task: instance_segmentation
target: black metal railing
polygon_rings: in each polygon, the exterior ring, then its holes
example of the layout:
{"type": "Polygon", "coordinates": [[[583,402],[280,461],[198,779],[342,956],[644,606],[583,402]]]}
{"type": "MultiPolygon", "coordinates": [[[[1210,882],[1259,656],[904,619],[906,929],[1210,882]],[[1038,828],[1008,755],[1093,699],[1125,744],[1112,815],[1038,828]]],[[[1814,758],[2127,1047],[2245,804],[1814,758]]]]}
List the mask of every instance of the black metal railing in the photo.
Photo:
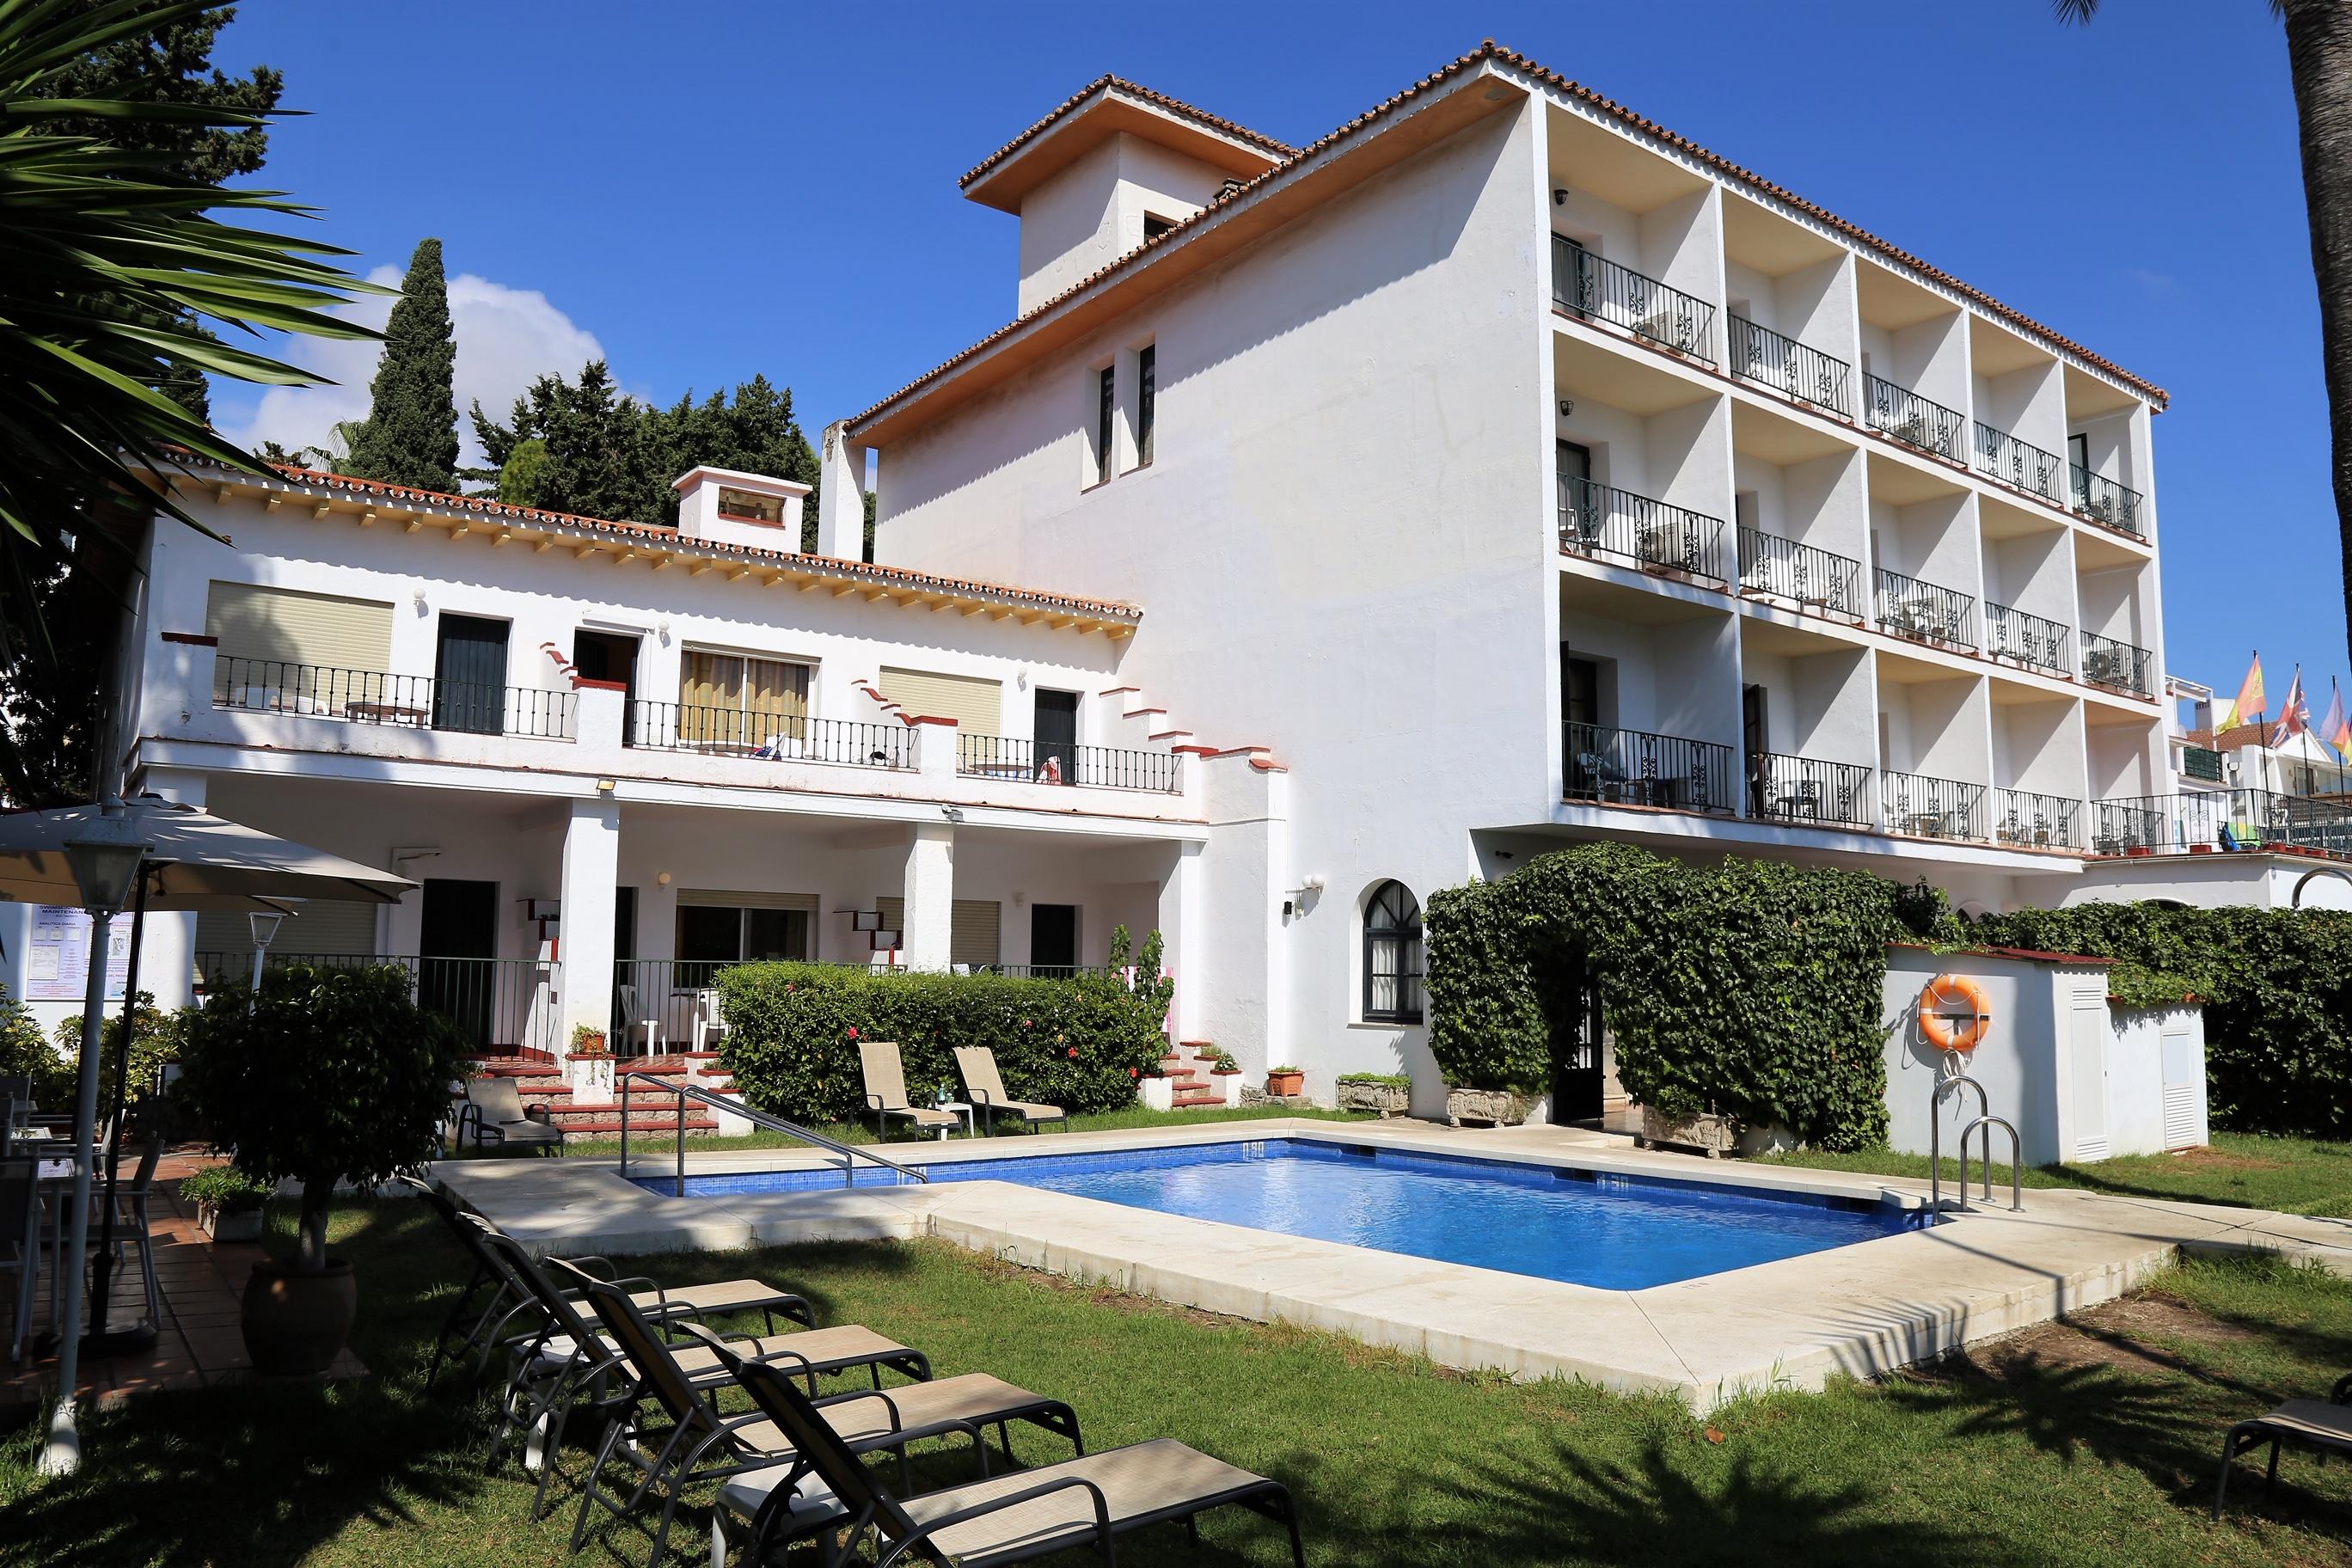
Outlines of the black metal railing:
{"type": "Polygon", "coordinates": [[[1612,261],[1606,260],[1564,236],[1552,235],[1552,291],[1555,305],[1591,320],[1607,322],[1644,340],[1713,364],[1713,325],[1715,306],[1612,261]]]}
{"type": "Polygon", "coordinates": [[[2120,798],[2095,803],[2093,849],[2108,855],[2140,850],[2156,853],[2221,852],[2279,848],[2309,848],[2352,854],[2352,801],[2341,796],[2304,796],[2254,789],[2238,788],[2189,794],[2120,798]]]}
{"type": "Polygon", "coordinates": [[[838,720],[649,700],[632,702],[624,743],[631,748],[743,757],[766,761],[812,761],[895,769],[911,769],[917,765],[914,730],[901,723],[838,720]]]}
{"type": "Polygon", "coordinates": [[[1906,445],[1956,462],[1961,460],[1965,421],[1959,413],[1873,374],[1865,374],[1865,417],[1874,428],[1906,445]]]}
{"type": "Polygon", "coordinates": [[[1732,746],[1685,738],[1570,721],[1563,724],[1565,798],[1703,812],[1732,813],[1738,809],[1732,784],[1738,760],[1732,746]]]}
{"type": "Polygon", "coordinates": [[[2080,835],[2083,802],[2074,798],[2002,787],[1994,789],[1994,839],[2000,844],[2024,847],[2078,850],[2084,847],[2080,835]]]}
{"type": "Polygon", "coordinates": [[[1774,752],[1750,753],[1749,816],[1765,820],[1871,828],[1874,825],[1872,789],[1873,768],[1774,752]]]}
{"type": "Polygon", "coordinates": [[[2144,696],[2153,695],[2149,677],[2151,656],[2147,648],[2085,631],[2082,635],[2082,675],[2086,680],[2144,696]]]}
{"type": "Polygon", "coordinates": [[[1721,584],[1725,582],[1722,555],[1723,520],[1574,476],[1557,477],[1559,540],[1561,547],[1577,553],[1627,562],[1643,568],[1671,570],[1721,584]]]}
{"type": "Polygon", "coordinates": [[[1769,387],[1795,400],[1842,414],[1849,413],[1849,363],[1737,314],[1727,312],[1729,343],[1729,367],[1733,374],[1769,387]]]}
{"type": "Polygon", "coordinates": [[[2082,465],[2070,465],[2072,503],[2074,510],[2095,521],[2137,536],[2144,532],[2139,517],[2144,498],[2137,491],[2089,471],[2082,465]]]}
{"type": "MultiPolygon", "coordinates": [[[[559,963],[537,959],[497,959],[281,952],[272,949],[264,953],[265,972],[300,963],[339,969],[394,965],[409,973],[417,1004],[449,1019],[470,1051],[487,1052],[552,1049],[556,1037],[562,972],[559,963]]],[[[198,978],[208,990],[250,984],[255,955],[249,951],[199,952],[193,956],[198,978]]]]}
{"type": "Polygon", "coordinates": [[[2181,770],[2186,776],[2206,782],[2220,783],[2224,781],[2223,757],[2220,751],[2196,746],[2183,746],[2181,770]]]}
{"type": "Polygon", "coordinates": [[[1741,591],[1772,596],[1858,619],[1863,614],[1860,588],[1861,562],[1746,526],[1737,531],[1741,591]]]}
{"type": "Polygon", "coordinates": [[[1876,574],[1876,619],[1885,631],[1913,640],[1971,649],[1978,647],[1975,600],[1969,595],[1882,568],[1876,574]]]}
{"type": "Polygon", "coordinates": [[[1989,603],[1985,605],[1986,628],[1985,651],[1990,656],[2060,675],[2071,674],[2073,639],[2069,626],[2007,606],[1989,603]]]}
{"type": "Polygon", "coordinates": [[[965,775],[1034,783],[1094,786],[1173,793],[1181,791],[1181,757],[1171,752],[1145,752],[974,733],[957,733],[957,773],[965,775]]]}
{"type": "Polygon", "coordinates": [[[1973,464],[1979,472],[2054,504],[2058,501],[2059,458],[1979,420],[1974,426],[1973,464]]]}
{"type": "Polygon", "coordinates": [[[1987,785],[1892,771],[1881,773],[1881,804],[1885,827],[1889,832],[1941,839],[1978,841],[1984,839],[1987,785]]]}
{"type": "Polygon", "coordinates": [[[573,739],[574,694],[570,691],[500,686],[282,661],[222,657],[215,659],[212,695],[215,708],[286,714],[393,727],[561,740],[573,739]]]}

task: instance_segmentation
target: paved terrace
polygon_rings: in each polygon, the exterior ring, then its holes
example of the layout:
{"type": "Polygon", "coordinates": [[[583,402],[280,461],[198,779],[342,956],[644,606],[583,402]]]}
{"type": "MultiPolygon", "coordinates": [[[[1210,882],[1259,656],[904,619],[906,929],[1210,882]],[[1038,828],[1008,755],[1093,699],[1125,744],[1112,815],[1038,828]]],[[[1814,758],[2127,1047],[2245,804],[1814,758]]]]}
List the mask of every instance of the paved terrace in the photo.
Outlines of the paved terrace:
{"type": "MultiPolygon", "coordinates": [[[[2352,1276],[2352,1222],[2063,1190],[2028,1190],[2024,1214],[1990,1206],[1921,1230],[1636,1291],[1601,1289],[1201,1221],[993,1181],[676,1199],[621,1180],[611,1160],[446,1161],[436,1169],[449,1191],[543,1252],[631,1253],[850,1239],[935,1237],[977,1251],[1171,1303],[1264,1321],[1290,1321],[1417,1353],[1451,1367],[1580,1379],[1622,1392],[1668,1392],[1700,1413],[1739,1393],[1779,1386],[1818,1389],[1833,1372],[1872,1376],[2119,1296],[2185,1248],[2271,1248],[2352,1276]]],[[[1924,1182],[1714,1163],[1634,1149],[1614,1135],[1544,1127],[1465,1132],[1424,1125],[1276,1120],[1174,1129],[892,1145],[894,1158],[919,1163],[1257,1140],[1283,1136],[1925,1206],[1924,1182]]],[[[821,1160],[784,1151],[688,1155],[688,1174],[811,1167],[821,1160]]],[[[666,1150],[632,1169],[651,1175],[674,1169],[666,1150]]]]}

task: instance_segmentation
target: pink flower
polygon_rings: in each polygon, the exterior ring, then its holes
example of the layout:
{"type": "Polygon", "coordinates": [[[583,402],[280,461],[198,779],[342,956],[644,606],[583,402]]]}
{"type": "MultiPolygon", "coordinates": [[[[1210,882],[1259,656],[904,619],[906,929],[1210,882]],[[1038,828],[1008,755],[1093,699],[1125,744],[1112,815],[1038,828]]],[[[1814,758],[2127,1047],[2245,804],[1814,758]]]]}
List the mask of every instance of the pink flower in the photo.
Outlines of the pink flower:
{"type": "Polygon", "coordinates": [[[1028,1028],[1032,1026],[1032,1021],[1026,1017],[1022,1020],[1022,1027],[1028,1028]]]}
{"type": "Polygon", "coordinates": [[[1076,1047],[1069,1047],[1067,1054],[1069,1059],[1076,1059],[1079,1054],[1076,1047]]]}
{"type": "Polygon", "coordinates": [[[847,1037],[853,1040],[858,1038],[858,1029],[855,1026],[850,1026],[847,1030],[847,1037]]]}
{"type": "Polygon", "coordinates": [[[1139,1077],[1139,1069],[1130,1066],[1129,1072],[1130,1079],[1135,1079],[1139,1077]]]}

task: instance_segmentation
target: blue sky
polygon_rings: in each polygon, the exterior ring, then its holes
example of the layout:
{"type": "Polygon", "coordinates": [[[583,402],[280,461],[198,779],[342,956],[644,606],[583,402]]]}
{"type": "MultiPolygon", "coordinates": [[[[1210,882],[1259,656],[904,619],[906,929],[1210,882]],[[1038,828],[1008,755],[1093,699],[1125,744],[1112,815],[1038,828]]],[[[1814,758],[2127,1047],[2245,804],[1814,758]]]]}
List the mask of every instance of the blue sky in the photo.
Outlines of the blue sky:
{"type": "MultiPolygon", "coordinates": [[[[626,388],[662,401],[763,374],[793,388],[806,429],[862,407],[1011,318],[1015,220],[960,199],[957,176],[1090,79],[1111,70],[1296,144],[1312,140],[1490,35],[1928,259],[2173,392],[2155,426],[2170,668],[2231,691],[2259,644],[2274,699],[2301,660],[2317,712],[2347,659],[2316,313],[2284,42],[2263,0],[2115,0],[2089,30],[2059,26],[2043,0],[1913,7],[1870,0],[1685,0],[1672,6],[1422,5],[877,5],[404,0],[398,8],[245,0],[217,61],[281,68],[289,104],[313,112],[276,131],[264,182],[323,206],[325,236],[395,271],[421,235],[440,236],[460,289],[460,375],[493,393],[601,351],[626,388]]],[[[340,414],[331,395],[278,395],[268,408],[224,388],[215,413],[233,433],[313,437],[340,414]]],[[[362,398],[367,369],[310,353],[362,398]]]]}

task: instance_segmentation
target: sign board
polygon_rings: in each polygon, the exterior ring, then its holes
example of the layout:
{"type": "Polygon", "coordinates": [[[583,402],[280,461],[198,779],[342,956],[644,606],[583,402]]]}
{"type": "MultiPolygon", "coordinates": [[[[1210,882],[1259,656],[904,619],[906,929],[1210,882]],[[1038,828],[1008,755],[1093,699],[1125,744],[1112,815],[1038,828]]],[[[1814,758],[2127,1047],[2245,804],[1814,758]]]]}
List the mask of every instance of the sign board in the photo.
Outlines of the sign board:
{"type": "MultiPolygon", "coordinates": [[[[91,923],[88,912],[74,907],[43,905],[35,907],[28,947],[25,1001],[84,1001],[89,971],[91,923]]],[[[127,985],[131,913],[113,916],[108,934],[105,952],[107,1000],[121,1001],[127,985]]]]}

